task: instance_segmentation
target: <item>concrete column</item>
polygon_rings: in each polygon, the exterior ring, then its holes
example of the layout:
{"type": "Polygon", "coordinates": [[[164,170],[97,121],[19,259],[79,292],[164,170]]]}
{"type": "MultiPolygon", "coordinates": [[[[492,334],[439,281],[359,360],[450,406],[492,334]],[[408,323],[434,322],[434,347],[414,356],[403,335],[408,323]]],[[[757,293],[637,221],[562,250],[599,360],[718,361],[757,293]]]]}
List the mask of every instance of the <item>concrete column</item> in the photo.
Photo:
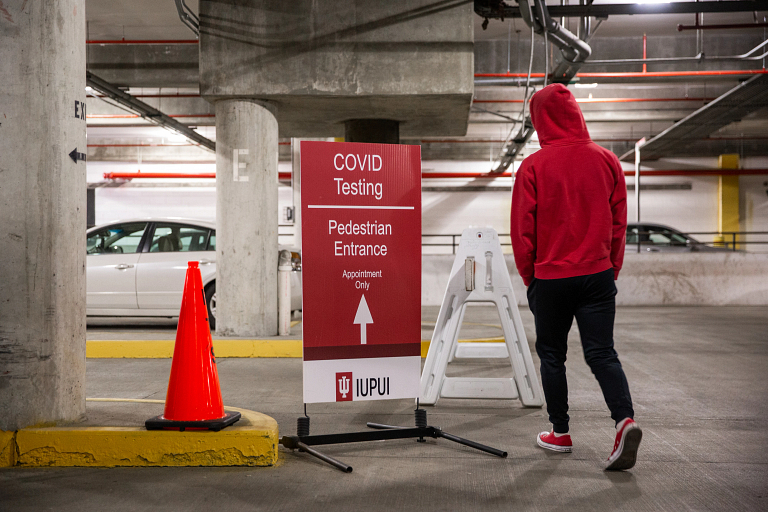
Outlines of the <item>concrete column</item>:
{"type": "Polygon", "coordinates": [[[357,119],[345,121],[345,142],[363,142],[374,143],[399,144],[399,122],[397,121],[382,119],[357,119]]]}
{"type": "Polygon", "coordinates": [[[278,126],[271,106],[253,100],[238,99],[216,101],[217,221],[217,293],[216,332],[221,335],[238,336],[268,336],[278,334],[277,310],[278,208],[277,202],[278,126]]]}
{"type": "Polygon", "coordinates": [[[56,2],[6,2],[0,20],[0,245],[0,430],[14,430],[36,424],[54,424],[79,420],[85,412],[85,290],[86,162],[81,160],[86,152],[85,91],[85,0],[60,0],[56,2]]]}

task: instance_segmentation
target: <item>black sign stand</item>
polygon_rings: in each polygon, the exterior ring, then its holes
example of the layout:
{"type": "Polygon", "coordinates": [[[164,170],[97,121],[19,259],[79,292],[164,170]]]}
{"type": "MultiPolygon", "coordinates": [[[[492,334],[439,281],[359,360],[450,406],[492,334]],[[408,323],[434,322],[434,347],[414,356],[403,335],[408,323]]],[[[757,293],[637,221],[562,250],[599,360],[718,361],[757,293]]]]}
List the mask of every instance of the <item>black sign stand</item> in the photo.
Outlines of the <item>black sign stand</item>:
{"type": "Polygon", "coordinates": [[[444,432],[439,427],[427,426],[427,410],[419,408],[417,399],[417,407],[414,411],[416,427],[395,426],[368,422],[367,426],[375,430],[337,434],[317,435],[310,435],[309,431],[310,419],[306,412],[305,403],[305,415],[297,419],[297,436],[283,436],[279,443],[289,449],[303,451],[347,473],[352,472],[353,468],[310,447],[312,446],[398,439],[417,438],[417,442],[425,442],[425,438],[442,438],[504,458],[508,455],[506,451],[500,450],[444,432]]]}

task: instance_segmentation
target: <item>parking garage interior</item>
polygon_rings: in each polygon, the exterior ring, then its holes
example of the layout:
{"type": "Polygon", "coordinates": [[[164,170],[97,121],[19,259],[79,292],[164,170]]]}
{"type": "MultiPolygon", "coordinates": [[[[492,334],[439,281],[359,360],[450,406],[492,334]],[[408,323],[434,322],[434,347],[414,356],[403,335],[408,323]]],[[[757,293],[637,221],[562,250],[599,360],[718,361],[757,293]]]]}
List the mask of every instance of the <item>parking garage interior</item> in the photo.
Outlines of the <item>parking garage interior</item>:
{"type": "MultiPolygon", "coordinates": [[[[68,1],[42,2],[0,1],[0,237],[3,241],[0,287],[0,510],[206,510],[221,506],[238,510],[510,510],[763,510],[767,509],[768,328],[768,2],[760,0],[641,2],[618,0],[464,0],[275,2],[258,0],[68,1]],[[336,299],[302,294],[302,187],[302,141],[417,145],[421,164],[421,358],[426,358],[465,228],[496,230],[534,365],[538,368],[535,321],[512,253],[510,215],[515,177],[524,159],[542,148],[528,109],[531,96],[550,83],[563,83],[577,100],[592,140],[618,157],[626,180],[628,229],[616,303],[615,344],[626,372],[644,438],[633,470],[603,472],[615,431],[598,386],[581,355],[580,333],[575,323],[567,344],[573,454],[549,453],[536,446],[534,436],[549,427],[546,409],[511,400],[446,398],[425,407],[432,423],[454,434],[508,451],[503,460],[434,439],[348,444],[324,452],[355,466],[346,475],[301,451],[277,445],[278,435],[294,435],[297,416],[311,415],[313,434],[364,430],[368,421],[404,426],[414,420],[412,399],[304,405],[302,398],[303,309],[336,299]],[[237,434],[262,436],[246,447],[228,448],[214,431],[196,449],[174,446],[170,436],[145,437],[144,420],[163,413],[188,260],[198,261],[224,406],[244,414],[237,434]],[[279,307],[280,271],[290,275],[288,317],[279,307]]],[[[504,342],[503,322],[492,307],[468,305],[458,336],[463,344],[504,342]]],[[[509,360],[458,357],[447,366],[449,378],[514,378],[509,360]]]]}

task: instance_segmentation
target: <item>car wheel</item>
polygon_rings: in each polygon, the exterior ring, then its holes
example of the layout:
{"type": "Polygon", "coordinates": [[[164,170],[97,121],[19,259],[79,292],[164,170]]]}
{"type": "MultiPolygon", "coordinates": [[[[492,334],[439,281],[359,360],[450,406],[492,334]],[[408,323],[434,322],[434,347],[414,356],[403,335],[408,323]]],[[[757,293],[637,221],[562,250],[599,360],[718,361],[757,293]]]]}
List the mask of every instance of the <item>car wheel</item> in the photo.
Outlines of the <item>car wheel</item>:
{"type": "Polygon", "coordinates": [[[215,331],[216,325],[216,290],[215,281],[208,285],[205,289],[205,296],[207,308],[209,324],[212,331],[215,331]]]}

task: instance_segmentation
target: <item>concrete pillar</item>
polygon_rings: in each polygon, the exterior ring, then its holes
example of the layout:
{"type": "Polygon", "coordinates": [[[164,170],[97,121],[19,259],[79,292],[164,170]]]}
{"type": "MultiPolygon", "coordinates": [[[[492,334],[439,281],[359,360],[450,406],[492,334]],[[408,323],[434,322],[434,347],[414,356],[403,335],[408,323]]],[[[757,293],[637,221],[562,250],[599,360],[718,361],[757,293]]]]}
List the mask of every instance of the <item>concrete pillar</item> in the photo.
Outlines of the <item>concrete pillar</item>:
{"type": "Polygon", "coordinates": [[[54,424],[80,420],[85,414],[85,289],[86,163],[79,158],[86,152],[85,91],[85,0],[60,0],[56,2],[6,2],[0,20],[0,245],[0,430],[14,430],[36,424],[54,424]]]}
{"type": "Polygon", "coordinates": [[[399,144],[399,122],[385,119],[354,119],[345,122],[345,142],[361,142],[374,143],[399,144]]]}
{"type": "Polygon", "coordinates": [[[216,332],[221,335],[236,336],[276,336],[278,327],[277,312],[278,207],[277,203],[278,125],[271,106],[257,101],[241,99],[216,101],[217,223],[217,292],[216,332]]]}

